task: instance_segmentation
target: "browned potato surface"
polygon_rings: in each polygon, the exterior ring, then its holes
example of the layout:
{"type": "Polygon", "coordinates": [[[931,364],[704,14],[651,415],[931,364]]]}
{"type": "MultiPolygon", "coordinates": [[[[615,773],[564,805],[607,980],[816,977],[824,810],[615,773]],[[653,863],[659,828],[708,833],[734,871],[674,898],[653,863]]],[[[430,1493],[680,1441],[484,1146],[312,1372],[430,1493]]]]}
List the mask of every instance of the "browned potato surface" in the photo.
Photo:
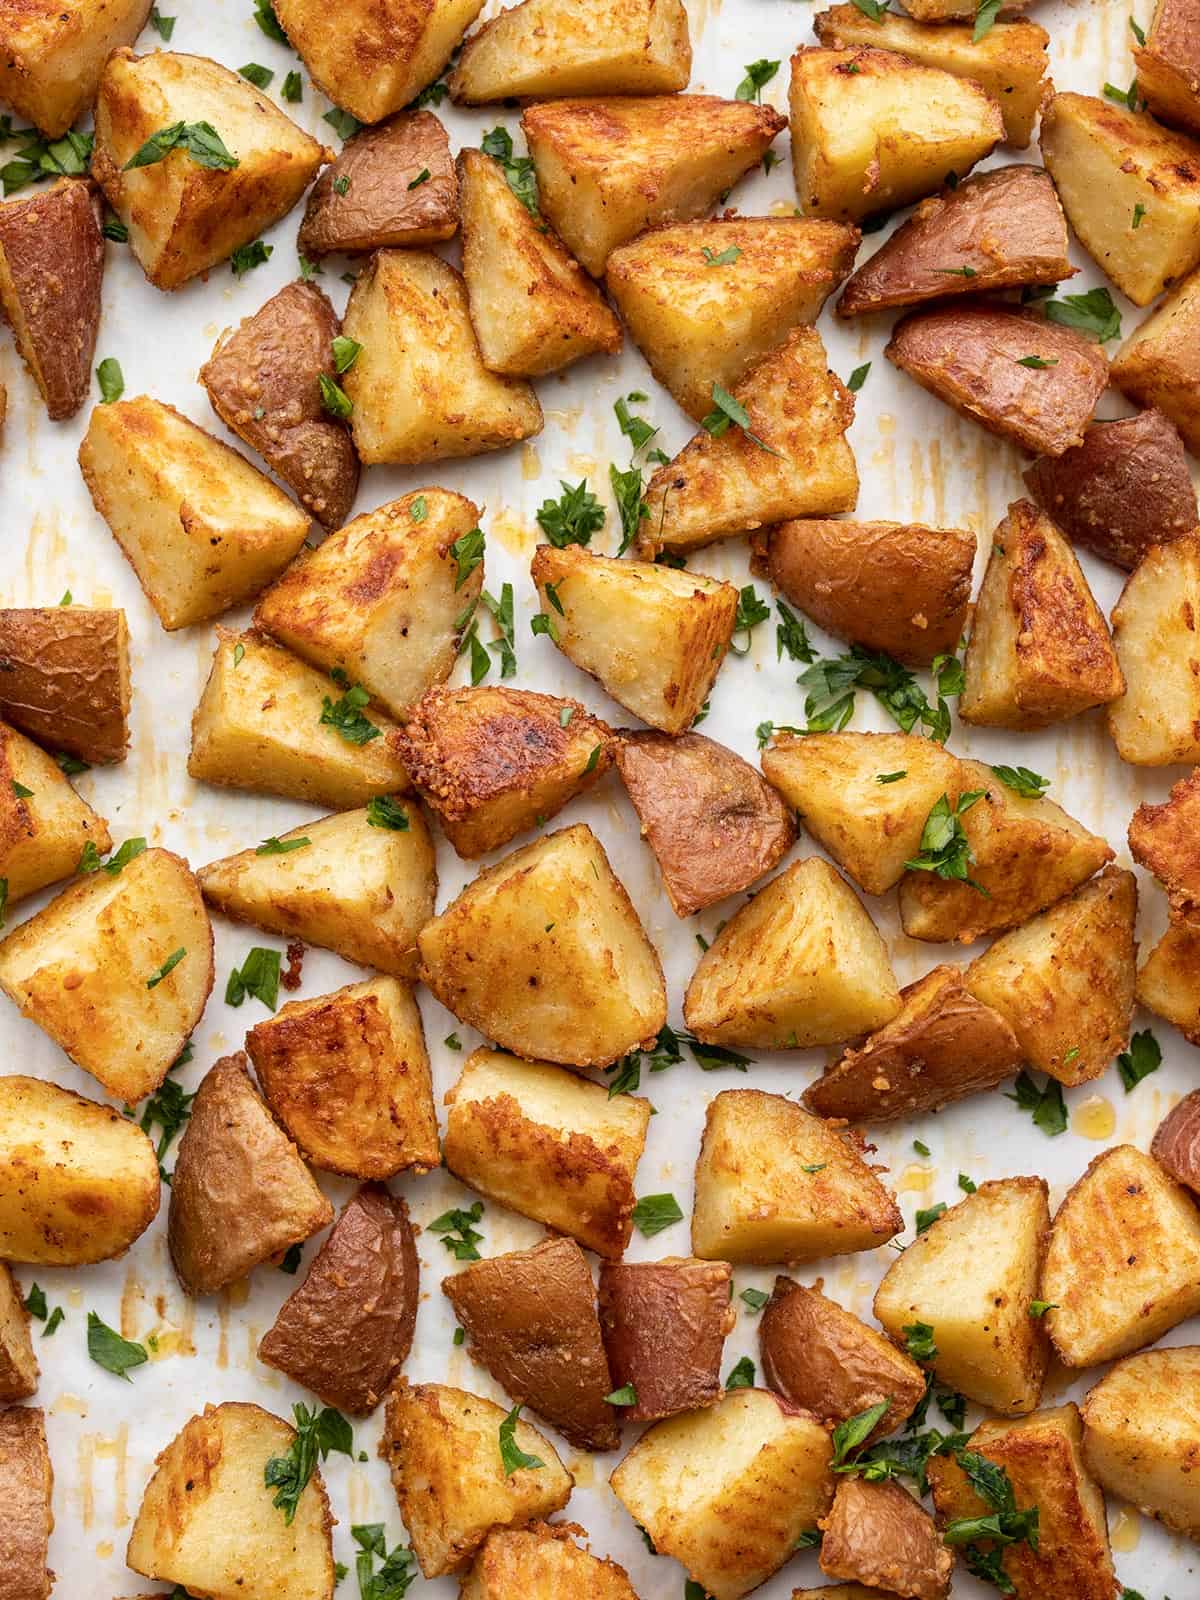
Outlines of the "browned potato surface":
{"type": "Polygon", "coordinates": [[[39,1365],[33,1350],[30,1328],[30,1317],[24,1306],[20,1287],[7,1264],[0,1262],[0,1401],[7,1403],[27,1397],[36,1391],[39,1375],[39,1365]]]}
{"type": "Polygon", "coordinates": [[[599,1285],[599,1313],[614,1390],[631,1386],[637,1398],[619,1411],[623,1421],[649,1421],[711,1405],[722,1396],[720,1365],[724,1342],[738,1320],[731,1304],[732,1270],[728,1263],[670,1256],[658,1261],[630,1263],[602,1262],[599,1285]]]}
{"type": "Polygon", "coordinates": [[[1193,772],[1173,785],[1167,800],[1160,804],[1142,803],[1134,813],[1128,829],[1129,846],[1134,859],[1153,874],[1166,889],[1173,918],[1193,924],[1200,916],[1200,772],[1193,772]]]}
{"type": "Polygon", "coordinates": [[[0,1600],[47,1600],[54,1585],[54,1575],[47,1567],[49,1537],[55,1524],[51,1503],[54,1476],[47,1445],[43,1409],[31,1407],[13,1407],[0,1411],[0,1504],[5,1509],[0,1531],[0,1600]]]}
{"type": "Polygon", "coordinates": [[[1151,1154],[1168,1175],[1200,1196],[1200,1090],[1194,1090],[1184,1096],[1168,1113],[1156,1130],[1151,1146],[1151,1154]]]}
{"type": "Polygon", "coordinates": [[[106,58],[115,47],[131,44],[146,24],[151,0],[29,0],[7,9],[0,20],[0,100],[52,140],[60,139],[93,103],[106,58]]]}
{"type": "Polygon", "coordinates": [[[1192,454],[1200,453],[1200,380],[1194,352],[1200,347],[1200,268],[1180,283],[1125,340],[1112,361],[1111,382],[1136,404],[1160,409],[1174,422],[1192,454]]]}
{"type": "Polygon", "coordinates": [[[537,1524],[521,1530],[498,1529],[491,1532],[467,1576],[461,1580],[460,1600],[560,1600],[569,1595],[588,1596],[590,1600],[638,1600],[622,1567],[610,1560],[603,1560],[578,1547],[571,1535],[583,1536],[585,1530],[573,1524],[537,1524]]]}
{"type": "Polygon", "coordinates": [[[334,252],[353,254],[389,247],[429,245],[452,237],[459,223],[459,185],[445,127],[433,113],[423,109],[399,114],[373,127],[365,127],[345,144],[336,160],[324,168],[310,192],[296,248],[310,259],[334,252]],[[429,175],[413,186],[423,172],[429,175]]]}
{"type": "Polygon", "coordinates": [[[1200,1486],[1195,1473],[1200,1450],[1200,1347],[1187,1345],[1143,1352],[1120,1361],[1089,1392],[1083,1404],[1083,1452],[1089,1468],[1108,1491],[1194,1541],[1200,1541],[1200,1486]]]}
{"type": "Polygon", "coordinates": [[[7,905],[75,873],[89,843],[100,854],[106,854],[113,845],[107,823],[77,794],[54,759],[12,727],[0,722],[0,876],[7,884],[7,905]]]}
{"type": "Polygon", "coordinates": [[[1161,121],[1200,133],[1200,9],[1195,0],[1158,0],[1145,44],[1133,50],[1140,94],[1161,121]]]}
{"type": "Polygon", "coordinates": [[[1200,763],[1200,644],[1197,640],[1196,617],[1200,604],[1200,529],[1161,545],[1153,545],[1128,578],[1112,615],[1113,640],[1126,683],[1126,693],[1107,707],[1108,727],[1122,760],[1141,766],[1162,766],[1181,762],[1200,763]]]}
{"type": "Polygon", "coordinates": [[[1176,1026],[1190,1043],[1200,1045],[1200,933],[1187,923],[1171,924],[1138,970],[1136,982],[1136,997],[1139,1003],[1176,1026]]]}
{"type": "Polygon", "coordinates": [[[93,765],[124,760],[129,740],[128,718],[131,696],[128,631],[124,611],[116,608],[44,607],[0,609],[0,715],[51,750],[63,751],[93,765]]]}
{"type": "Polygon", "coordinates": [[[948,1594],[955,1556],[943,1542],[931,1516],[898,1481],[869,1483],[856,1476],[840,1477],[831,1510],[819,1524],[823,1534],[819,1558],[821,1570],[831,1577],[859,1580],[910,1600],[940,1600],[948,1594]]]}

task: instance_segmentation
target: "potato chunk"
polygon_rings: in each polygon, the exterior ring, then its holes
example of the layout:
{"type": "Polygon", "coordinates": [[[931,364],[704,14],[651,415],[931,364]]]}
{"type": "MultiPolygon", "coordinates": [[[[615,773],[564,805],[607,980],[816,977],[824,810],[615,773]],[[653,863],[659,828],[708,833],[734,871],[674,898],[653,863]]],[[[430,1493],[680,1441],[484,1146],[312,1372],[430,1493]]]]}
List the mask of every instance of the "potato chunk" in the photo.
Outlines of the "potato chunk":
{"type": "Polygon", "coordinates": [[[1200,646],[1196,638],[1196,618],[1200,611],[1200,531],[1151,548],[1127,580],[1112,617],[1114,646],[1126,683],[1126,693],[1107,708],[1108,729],[1123,760],[1142,767],[1200,761],[1200,646]]]}
{"type": "Polygon", "coordinates": [[[938,1218],[892,1262],[875,1295],[874,1314],[897,1345],[904,1345],[906,1325],[922,1322],[931,1326],[937,1350],[931,1366],[941,1382],[990,1408],[1013,1416],[1030,1412],[1039,1404],[1049,1351],[1041,1321],[1030,1314],[1031,1303],[1039,1295],[1039,1280],[1050,1222],[1045,1181],[1040,1178],[1014,1177],[985,1183],[938,1218]]]}
{"type": "Polygon", "coordinates": [[[511,1438],[519,1451],[537,1458],[537,1465],[506,1471],[500,1448],[500,1428],[505,1422],[505,1410],[490,1401],[452,1387],[435,1384],[412,1386],[402,1379],[388,1392],[385,1427],[379,1450],[389,1465],[400,1510],[423,1576],[433,1578],[458,1569],[478,1551],[492,1529],[522,1527],[564,1507],[574,1484],[549,1440],[533,1426],[518,1418],[511,1438]]]}
{"type": "Polygon", "coordinates": [[[1173,1531],[1194,1540],[1200,1539],[1200,1485],[1195,1477],[1200,1433],[1200,1346],[1184,1346],[1142,1352],[1120,1361],[1088,1392],[1083,1407],[1083,1454],[1089,1468],[1108,1492],[1135,1505],[1173,1531]]]}
{"type": "Polygon", "coordinates": [[[333,252],[356,254],[389,247],[424,246],[451,238],[457,229],[459,217],[458,180],[446,130],[432,111],[421,110],[400,113],[375,127],[366,127],[346,142],[336,161],[324,168],[310,192],[297,241],[297,249],[312,260],[333,252]]]}
{"type": "Polygon", "coordinates": [[[1191,1044],[1200,1044],[1200,932],[1185,924],[1171,924],[1137,971],[1136,998],[1141,1005],[1175,1025],[1191,1044]]]}
{"type": "Polygon", "coordinates": [[[955,1558],[942,1539],[929,1513],[895,1480],[869,1484],[854,1476],[839,1479],[832,1507],[820,1524],[823,1534],[819,1558],[822,1571],[835,1578],[867,1579],[873,1589],[885,1584],[889,1593],[915,1600],[941,1600],[947,1595],[955,1558]]]}
{"type": "Polygon", "coordinates": [[[668,1257],[656,1262],[602,1263],[599,1287],[600,1317],[614,1390],[630,1386],[636,1398],[619,1412],[623,1421],[638,1422],[653,1420],[716,1404],[724,1392],[719,1371],[724,1342],[738,1320],[731,1304],[732,1268],[727,1262],[710,1262],[692,1258],[668,1257]]]}
{"type": "Polygon", "coordinates": [[[1111,383],[1137,404],[1156,407],[1174,422],[1192,453],[1200,452],[1200,385],[1193,353],[1200,338],[1200,269],[1177,286],[1126,339],[1114,357],[1110,369],[1111,383]]]}
{"type": "Polygon", "coordinates": [[[480,873],[420,935],[421,978],[454,1014],[514,1053],[580,1066],[603,1066],[656,1035],[666,1021],[666,997],[661,965],[632,904],[598,840],[586,825],[579,824],[536,839],[480,873]]]}
{"type": "Polygon", "coordinates": [[[1068,1367],[1093,1366],[1149,1345],[1169,1329],[1200,1311],[1200,1217],[1191,1198],[1147,1155],[1127,1144],[1102,1151],[1065,1197],[1055,1217],[1042,1276],[1041,1297],[1053,1303],[1044,1320],[1061,1361],[1068,1367]]]}
{"type": "Polygon", "coordinates": [[[731,392],[761,358],[785,340],[794,327],[815,322],[825,300],[850,271],[860,236],[853,226],[819,220],[767,217],[727,217],[655,226],[612,252],[606,264],[606,285],[632,335],[658,379],[697,423],[711,411],[714,381],[731,392]]]}
{"type": "Polygon", "coordinates": [[[807,1413],[793,1410],[764,1389],[746,1388],[730,1392],[717,1406],[661,1421],[641,1436],[611,1476],[612,1491],[652,1541],[658,1553],[675,1557],[712,1600],[736,1600],[761,1584],[790,1557],[801,1534],[813,1531],[832,1500],[831,1449],[827,1432],[807,1413]]]}
{"type": "Polygon", "coordinates": [[[105,61],[113,49],[131,44],[145,25],[150,7],[147,0],[37,0],[7,10],[0,25],[0,99],[52,140],[61,138],[94,102],[105,61]]]}
{"type": "Polygon", "coordinates": [[[1200,1090],[1194,1090],[1182,1097],[1163,1120],[1155,1132],[1151,1147],[1151,1155],[1170,1177],[1200,1195],[1200,1090]]]}
{"type": "Polygon", "coordinates": [[[30,1329],[30,1318],[22,1299],[19,1286],[8,1265],[0,1262],[0,1399],[6,1404],[28,1397],[36,1391],[39,1375],[39,1365],[33,1350],[30,1329]]]}
{"type": "Polygon", "coordinates": [[[537,1523],[523,1530],[496,1529],[489,1534],[468,1575],[461,1581],[460,1600],[559,1600],[566,1595],[587,1595],[593,1600],[638,1600],[622,1567],[610,1560],[602,1560],[577,1546],[570,1535],[583,1535],[584,1530],[574,1525],[537,1523]]]}
{"type": "Polygon", "coordinates": [[[1194,0],[1158,0],[1144,45],[1133,49],[1139,93],[1159,120],[1200,134],[1200,33],[1196,30],[1200,18],[1194,0]]]}
{"type": "Polygon", "coordinates": [[[108,824],[76,793],[53,758],[13,729],[0,722],[0,878],[6,885],[6,906],[76,872],[88,842],[102,855],[112,847],[108,824]]]}
{"type": "Polygon", "coordinates": [[[700,960],[683,1000],[686,1026],[708,1043],[776,1049],[835,1043],[886,1024],[900,1010],[900,1000],[885,944],[855,893],[826,861],[813,856],[797,862],[761,890],[727,922],[700,960]]]}
{"type": "Polygon", "coordinates": [[[692,1249],[701,1258],[752,1264],[788,1264],[875,1248],[902,1230],[903,1222],[895,1200],[866,1162],[855,1136],[812,1116],[782,1096],[751,1090],[724,1090],[709,1102],[703,1138],[696,1165],[692,1249]]]}
{"type": "Polygon", "coordinates": [[[7,1600],[48,1600],[56,1577],[47,1567],[49,1538],[55,1524],[52,1508],[53,1472],[47,1446],[44,1413],[39,1407],[12,1407],[0,1412],[0,1502],[4,1507],[4,1527],[0,1534],[0,1591],[7,1600]]]}
{"type": "Polygon", "coordinates": [[[319,1466],[314,1466],[290,1523],[273,1503],[274,1491],[263,1482],[266,1461],[287,1455],[297,1433],[284,1420],[250,1403],[226,1402],[191,1418],[156,1460],[156,1469],[147,1486],[129,1539],[126,1560],[133,1570],[201,1594],[242,1597],[246,1600],[331,1600],[335,1583],[331,1541],[332,1517],[319,1466]]]}
{"type": "Polygon", "coordinates": [[[169,406],[144,396],[94,407],[79,453],[80,468],[96,509],[105,520],[165,629],[172,630],[207,620],[247,600],[277,577],[303,544],[310,525],[308,516],[239,454],[169,406]]]}
{"type": "Polygon", "coordinates": [[[63,751],[93,765],[124,760],[129,740],[128,719],[131,698],[128,630],[124,610],[112,608],[57,607],[0,609],[0,715],[46,747],[63,751]]]}
{"type": "Polygon", "coordinates": [[[542,102],[525,109],[521,124],[535,165],[541,211],[573,254],[594,277],[602,274],[610,253],[654,223],[689,220],[705,213],[749,170],[757,165],[788,120],[770,107],[700,95],[655,95],[542,102]]]}
{"type": "Polygon", "coordinates": [[[447,1100],[450,1109],[443,1143],[446,1168],[479,1192],[575,1239],[608,1259],[619,1259],[631,1238],[635,1175],[651,1113],[649,1102],[632,1094],[609,1098],[602,1086],[546,1062],[524,1061],[482,1048],[471,1054],[447,1100]]]}

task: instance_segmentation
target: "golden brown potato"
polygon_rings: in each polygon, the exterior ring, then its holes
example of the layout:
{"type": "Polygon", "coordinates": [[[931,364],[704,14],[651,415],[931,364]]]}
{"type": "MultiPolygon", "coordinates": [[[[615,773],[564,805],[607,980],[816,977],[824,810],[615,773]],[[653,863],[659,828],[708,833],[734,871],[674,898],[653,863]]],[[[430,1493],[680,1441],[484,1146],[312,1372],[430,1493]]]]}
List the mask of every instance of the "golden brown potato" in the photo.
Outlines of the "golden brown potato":
{"type": "Polygon", "coordinates": [[[1113,641],[1126,684],[1126,693],[1107,708],[1108,729],[1123,761],[1143,767],[1200,761],[1200,647],[1197,643],[1195,618],[1200,608],[1200,529],[1163,545],[1152,546],[1127,580],[1112,617],[1113,641]]]}
{"type": "Polygon", "coordinates": [[[1200,1485],[1196,1480],[1197,1436],[1200,1431],[1200,1346],[1185,1346],[1143,1352],[1120,1361],[1089,1391],[1083,1405],[1083,1452],[1086,1463],[1106,1490],[1192,1540],[1200,1540],[1200,1485]]]}
{"type": "Polygon", "coordinates": [[[0,25],[0,99],[51,139],[60,139],[93,103],[107,56],[117,47],[131,44],[145,25],[150,8],[149,0],[37,0],[6,11],[0,25]]]}
{"type": "Polygon", "coordinates": [[[708,1103],[703,1139],[696,1166],[691,1248],[700,1258],[752,1264],[787,1264],[875,1248],[902,1230],[903,1221],[894,1199],[867,1163],[858,1136],[812,1116],[783,1096],[752,1090],[726,1090],[708,1103]]]}
{"type": "Polygon", "coordinates": [[[1194,0],[1159,0],[1144,45],[1133,49],[1139,93],[1159,120],[1200,133],[1200,17],[1194,0]]]}
{"type": "Polygon", "coordinates": [[[6,884],[6,906],[77,871],[89,842],[101,856],[110,850],[112,842],[107,823],[76,793],[55,761],[42,750],[6,724],[0,723],[0,879],[6,884]]]}
{"type": "Polygon", "coordinates": [[[1194,1090],[1182,1097],[1163,1120],[1154,1134],[1150,1153],[1168,1175],[1194,1192],[1200,1195],[1200,1090],[1194,1090]]]}
{"type": "Polygon", "coordinates": [[[1143,802],[1134,813],[1128,829],[1129,846],[1134,859],[1152,873],[1166,889],[1173,919],[1194,923],[1200,915],[1200,773],[1194,772],[1173,786],[1166,802],[1156,805],[1143,802]]]}
{"type": "Polygon", "coordinates": [[[856,1583],[823,1586],[815,1589],[793,1589],[791,1600],[889,1600],[885,1593],[873,1587],[869,1587],[856,1583]]]}
{"type": "Polygon", "coordinates": [[[904,1120],[994,1087],[1015,1072],[1025,1055],[1007,1018],[968,990],[961,968],[942,964],[901,990],[901,1009],[897,1016],[858,1045],[851,1047],[804,1091],[803,1104],[816,1115],[865,1124],[904,1120]]]}
{"type": "Polygon", "coordinates": [[[55,1524],[51,1503],[54,1477],[46,1439],[44,1412],[38,1407],[13,1407],[0,1411],[0,1502],[4,1507],[4,1524],[0,1532],[0,1597],[4,1600],[48,1600],[56,1577],[47,1567],[49,1538],[55,1524]]]}
{"type": "Polygon", "coordinates": [[[873,1588],[887,1587],[888,1593],[912,1600],[942,1600],[948,1593],[955,1558],[942,1539],[930,1515],[908,1491],[895,1481],[867,1482],[854,1475],[839,1479],[832,1507],[819,1524],[823,1534],[819,1558],[821,1570],[831,1577],[864,1580],[873,1588]]]}
{"type": "Polygon", "coordinates": [[[196,1296],[212,1294],[331,1223],[334,1215],[291,1142],[278,1127],[250,1081],[244,1054],[223,1057],[206,1073],[195,1096],[190,1119],[181,1137],[170,1194],[167,1234],[172,1261],[185,1293],[196,1296]]]}
{"type": "Polygon", "coordinates": [[[632,1422],[650,1421],[715,1404],[724,1393],[719,1368],[725,1340],[738,1320],[732,1306],[732,1269],[727,1262],[710,1262],[688,1257],[669,1257],[654,1262],[602,1263],[599,1282],[599,1314],[614,1390],[632,1388],[634,1400],[621,1408],[621,1419],[632,1422]]]}
{"type": "Polygon", "coordinates": [[[546,1419],[580,1450],[610,1450],[619,1443],[618,1414],[605,1398],[614,1388],[602,1340],[590,1267],[579,1245],[568,1238],[548,1237],[532,1249],[483,1259],[467,1266],[459,1275],[442,1279],[442,1287],[469,1342],[469,1354],[487,1370],[512,1399],[546,1419]]]}
{"type": "Polygon", "coordinates": [[[36,1391],[40,1368],[32,1347],[29,1315],[24,1306],[19,1286],[7,1264],[0,1263],[0,1400],[6,1404],[28,1397],[36,1391]]]}
{"type": "Polygon", "coordinates": [[[411,1386],[401,1378],[387,1394],[385,1429],[378,1449],[389,1465],[401,1514],[423,1576],[433,1578],[458,1569],[479,1550],[492,1529],[521,1527],[563,1508],[574,1484],[547,1437],[518,1417],[510,1436],[518,1451],[537,1460],[535,1465],[507,1469],[500,1451],[500,1427],[506,1423],[505,1410],[490,1401],[452,1387],[435,1384],[411,1386]]]}
{"type": "Polygon", "coordinates": [[[118,608],[57,607],[0,609],[0,715],[48,748],[65,752],[92,765],[124,760],[129,740],[128,717],[131,696],[128,630],[124,611],[118,608]]]}
{"type": "Polygon", "coordinates": [[[654,226],[611,253],[606,264],[606,284],[631,334],[658,379],[698,423],[711,411],[713,382],[731,392],[764,355],[784,341],[794,327],[815,322],[826,299],[850,271],[861,235],[854,226],[796,217],[728,217],[654,226]]]}
{"type": "Polygon", "coordinates": [[[556,815],[572,798],[590,788],[611,766],[611,730],[577,701],[499,685],[429,689],[394,735],[395,747],[419,793],[437,815],[443,830],[459,855],[468,859],[483,855],[556,815]]]}
{"type": "Polygon", "coordinates": [[[522,1060],[482,1048],[470,1055],[446,1102],[449,1108],[444,1139],[444,1162],[448,1170],[480,1193],[573,1238],[607,1259],[620,1259],[632,1235],[636,1168],[642,1155],[651,1109],[645,1098],[626,1094],[610,1098],[600,1085],[548,1063],[522,1060]]]}
{"type": "Polygon", "coordinates": [[[326,1404],[356,1415],[367,1415],[377,1406],[408,1355],[412,1342],[419,1297],[419,1265],[406,1203],[379,1185],[366,1185],[347,1202],[301,1284],[285,1302],[258,1346],[258,1358],[312,1391],[326,1404]]]}
{"type": "Polygon", "coordinates": [[[1175,1025],[1192,1044],[1200,1044],[1200,932],[1187,924],[1171,924],[1138,970],[1136,981],[1136,998],[1141,1005],[1175,1025]]]}
{"type": "Polygon", "coordinates": [[[757,165],[788,120],[769,106],[684,94],[551,101],[530,106],[522,114],[522,128],[535,165],[541,211],[576,258],[594,277],[603,274],[608,255],[652,224],[693,219],[706,213],[746,172],[757,165]]]}
{"type": "Polygon", "coordinates": [[[1158,408],[1174,422],[1190,451],[1200,453],[1200,387],[1194,354],[1200,334],[1200,271],[1194,272],[1180,283],[1125,340],[1111,363],[1111,382],[1136,404],[1158,408]]]}
{"type": "Polygon", "coordinates": [[[324,168],[310,192],[297,241],[297,249],[312,260],[333,252],[355,254],[391,247],[429,245],[451,238],[458,227],[460,205],[457,175],[445,128],[433,113],[425,109],[400,113],[375,127],[366,127],[346,142],[335,162],[324,168]]]}
{"type": "Polygon", "coordinates": [[[589,1596],[591,1600],[637,1600],[624,1569],[614,1562],[595,1557],[573,1542],[571,1534],[583,1536],[585,1530],[575,1525],[536,1523],[523,1530],[497,1529],[490,1533],[468,1575],[461,1580],[460,1600],[560,1600],[567,1595],[589,1596]]]}

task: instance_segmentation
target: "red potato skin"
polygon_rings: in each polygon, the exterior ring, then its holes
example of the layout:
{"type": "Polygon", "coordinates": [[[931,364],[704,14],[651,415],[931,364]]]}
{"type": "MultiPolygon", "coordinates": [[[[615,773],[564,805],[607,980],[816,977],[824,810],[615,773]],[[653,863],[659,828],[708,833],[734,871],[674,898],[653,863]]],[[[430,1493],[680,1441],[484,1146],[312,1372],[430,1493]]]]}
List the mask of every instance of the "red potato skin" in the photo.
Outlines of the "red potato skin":
{"type": "Polygon", "coordinates": [[[63,751],[93,765],[124,761],[129,741],[128,718],[130,690],[128,631],[123,610],[71,607],[0,609],[0,715],[50,750],[63,751]]]}
{"type": "Polygon", "coordinates": [[[1200,5],[1197,0],[1159,0],[1145,45],[1133,48],[1138,84],[1154,115],[1160,120],[1193,133],[1200,133],[1200,5]]]}
{"type": "Polygon", "coordinates": [[[54,1574],[47,1569],[48,1540],[55,1524],[51,1508],[53,1472],[47,1447],[44,1412],[41,1408],[16,1406],[0,1411],[0,1507],[4,1508],[0,1525],[0,1600],[47,1600],[54,1583],[54,1574]]]}
{"type": "Polygon", "coordinates": [[[299,251],[312,259],[332,252],[361,253],[381,248],[426,245],[450,238],[458,228],[460,211],[459,185],[446,131],[438,118],[427,110],[400,113],[348,140],[337,160],[322,171],[311,191],[297,241],[299,251]],[[410,188],[414,180],[427,169],[429,178],[410,188]]]}
{"type": "Polygon", "coordinates": [[[833,1578],[853,1580],[907,1600],[942,1600],[947,1594],[955,1560],[928,1512],[900,1484],[892,1480],[871,1484],[856,1477],[841,1477],[831,1511],[818,1523],[823,1533],[819,1561],[822,1571],[833,1578]]]}
{"type": "Polygon", "coordinates": [[[1150,1153],[1168,1175],[1200,1197],[1200,1090],[1194,1090],[1182,1098],[1159,1125],[1150,1147],[1150,1153]]]}
{"type": "Polygon", "coordinates": [[[649,1263],[603,1263],[600,1278],[600,1318],[614,1387],[635,1386],[636,1404],[622,1410],[625,1420],[638,1422],[658,1419],[714,1404],[723,1394],[719,1368],[724,1344],[737,1319],[730,1302],[731,1267],[727,1263],[685,1258],[671,1258],[649,1263]]]}

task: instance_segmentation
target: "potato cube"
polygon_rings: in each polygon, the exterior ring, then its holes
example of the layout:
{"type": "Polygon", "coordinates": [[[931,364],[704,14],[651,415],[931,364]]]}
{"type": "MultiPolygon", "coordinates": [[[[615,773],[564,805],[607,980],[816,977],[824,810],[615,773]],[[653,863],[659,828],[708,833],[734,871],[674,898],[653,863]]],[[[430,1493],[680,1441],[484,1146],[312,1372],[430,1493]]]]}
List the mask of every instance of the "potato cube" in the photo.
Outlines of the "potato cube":
{"type": "Polygon", "coordinates": [[[1139,93],[1159,120],[1200,134],[1200,54],[1198,50],[1200,14],[1194,0],[1158,0],[1145,43],[1133,49],[1139,93]]]}
{"type": "Polygon", "coordinates": [[[6,1404],[28,1397],[36,1391],[39,1375],[39,1366],[32,1346],[29,1315],[24,1306],[19,1286],[8,1265],[0,1262],[0,1399],[6,1404]]]}
{"type": "Polygon", "coordinates": [[[1111,383],[1136,404],[1156,407],[1174,422],[1190,451],[1200,453],[1200,385],[1193,353],[1200,338],[1200,269],[1181,282],[1126,339],[1113,359],[1110,370],[1111,383]]]}
{"type": "Polygon", "coordinates": [[[112,848],[108,824],[74,791],[54,759],[9,726],[0,723],[0,879],[6,883],[6,905],[77,872],[88,842],[103,856],[112,848]]]}
{"type": "Polygon", "coordinates": [[[132,43],[145,25],[150,7],[147,0],[37,0],[7,10],[0,26],[0,100],[37,127],[48,139],[60,139],[94,102],[106,60],[113,49],[132,43]]]}
{"type": "Polygon", "coordinates": [[[460,1600],[559,1600],[566,1595],[590,1596],[592,1600],[638,1600],[622,1567],[610,1560],[603,1560],[580,1548],[570,1536],[585,1532],[575,1525],[536,1523],[522,1530],[496,1529],[489,1534],[468,1575],[461,1581],[460,1600]]]}
{"type": "Polygon", "coordinates": [[[53,1472],[47,1446],[44,1413],[39,1407],[12,1407],[0,1412],[0,1503],[4,1505],[5,1525],[0,1537],[0,1556],[3,1560],[2,1577],[5,1600],[48,1600],[56,1577],[47,1567],[49,1538],[55,1524],[52,1508],[53,1472]]]}
{"type": "Polygon", "coordinates": [[[1184,1346],[1142,1352],[1120,1361],[1088,1393],[1083,1405],[1083,1454],[1088,1466],[1109,1493],[1135,1505],[1173,1531],[1194,1540],[1200,1539],[1200,1485],[1195,1472],[1200,1453],[1200,1346],[1184,1346]]]}
{"type": "Polygon", "coordinates": [[[1176,1026],[1190,1043],[1200,1045],[1200,932],[1187,924],[1171,924],[1142,964],[1136,976],[1136,999],[1142,1006],[1176,1026]]]}
{"type": "Polygon", "coordinates": [[[1163,545],[1152,546],[1127,580],[1112,617],[1113,641],[1126,685],[1126,693],[1107,708],[1108,729],[1123,760],[1135,765],[1157,766],[1200,761],[1200,647],[1196,635],[1196,618],[1200,613],[1200,535],[1197,531],[1163,545]]]}
{"type": "Polygon", "coordinates": [[[1154,1135],[1150,1153],[1168,1175],[1200,1196],[1200,1090],[1192,1090],[1176,1103],[1160,1124],[1154,1135]]]}
{"type": "Polygon", "coordinates": [[[458,180],[446,130],[437,117],[427,109],[397,114],[376,127],[366,127],[346,142],[335,162],[324,168],[310,192],[296,248],[311,260],[333,252],[355,254],[390,247],[430,245],[451,238],[457,230],[460,210],[458,180]]]}
{"type": "Polygon", "coordinates": [[[635,1399],[619,1413],[624,1421],[643,1422],[715,1404],[724,1394],[719,1367],[725,1340],[738,1320],[732,1306],[732,1269],[728,1262],[710,1262],[692,1258],[668,1257],[656,1262],[602,1263],[599,1284],[599,1313],[614,1389],[632,1388],[635,1399]]]}
{"type": "Polygon", "coordinates": [[[832,1507],[820,1524],[823,1535],[819,1558],[822,1571],[835,1578],[865,1578],[874,1589],[886,1582],[890,1593],[916,1600],[945,1600],[955,1559],[934,1524],[932,1517],[905,1488],[895,1481],[866,1482],[857,1477],[842,1477],[838,1483],[832,1507]]]}
{"type": "Polygon", "coordinates": [[[129,740],[128,719],[131,698],[128,630],[124,611],[117,608],[54,607],[0,609],[0,715],[43,745],[94,764],[124,760],[129,740]]]}

